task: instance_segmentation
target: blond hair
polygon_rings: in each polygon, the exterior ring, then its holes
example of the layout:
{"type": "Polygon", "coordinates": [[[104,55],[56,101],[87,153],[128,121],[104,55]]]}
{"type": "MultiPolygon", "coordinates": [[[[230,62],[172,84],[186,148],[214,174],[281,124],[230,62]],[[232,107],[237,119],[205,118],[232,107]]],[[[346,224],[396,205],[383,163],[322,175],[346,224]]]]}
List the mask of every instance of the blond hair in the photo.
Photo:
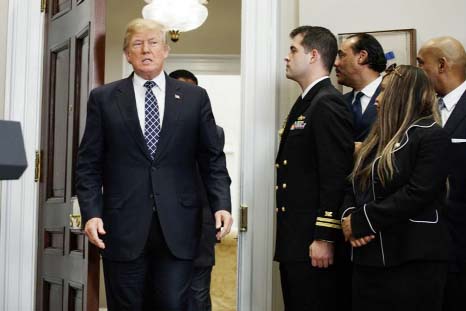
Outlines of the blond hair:
{"type": "Polygon", "coordinates": [[[355,165],[351,176],[359,186],[361,190],[367,190],[371,178],[373,157],[380,159],[375,170],[383,186],[392,179],[396,169],[393,152],[398,146],[409,127],[420,119],[432,117],[438,124],[440,119],[437,105],[435,92],[431,83],[423,70],[413,66],[402,65],[397,67],[383,78],[383,84],[385,88],[383,96],[379,105],[378,117],[373,126],[371,131],[356,154],[355,165]]]}
{"type": "Polygon", "coordinates": [[[161,33],[162,37],[163,43],[166,43],[166,37],[165,32],[163,26],[153,20],[145,19],[141,18],[137,18],[128,23],[124,37],[123,44],[123,51],[126,51],[130,43],[132,36],[137,33],[144,31],[157,31],[161,33]]]}

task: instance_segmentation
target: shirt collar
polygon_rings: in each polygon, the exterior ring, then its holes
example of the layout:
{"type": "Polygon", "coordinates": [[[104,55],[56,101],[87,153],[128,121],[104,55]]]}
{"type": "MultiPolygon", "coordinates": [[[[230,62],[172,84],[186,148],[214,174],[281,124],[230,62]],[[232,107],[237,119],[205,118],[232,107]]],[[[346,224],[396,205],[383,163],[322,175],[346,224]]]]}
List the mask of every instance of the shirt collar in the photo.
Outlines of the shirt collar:
{"type": "Polygon", "coordinates": [[[314,86],[321,81],[325,79],[329,78],[329,76],[324,76],[320,78],[311,83],[304,91],[301,96],[302,98],[303,99],[312,88],[314,86]]]}
{"type": "MultiPolygon", "coordinates": [[[[152,81],[154,81],[159,89],[163,92],[165,90],[166,82],[165,75],[164,71],[161,71],[159,75],[152,79],[152,81]]],[[[133,80],[137,86],[144,87],[144,83],[148,80],[146,80],[134,73],[133,80]]]]}
{"type": "Polygon", "coordinates": [[[466,91],[466,81],[465,81],[445,96],[443,98],[447,111],[451,111],[454,108],[461,97],[466,91]]]}
{"type": "MultiPolygon", "coordinates": [[[[374,80],[364,87],[360,92],[361,92],[366,96],[370,98],[372,98],[374,95],[382,80],[382,77],[380,76],[374,80]]],[[[355,93],[357,93],[356,91],[355,93]]]]}

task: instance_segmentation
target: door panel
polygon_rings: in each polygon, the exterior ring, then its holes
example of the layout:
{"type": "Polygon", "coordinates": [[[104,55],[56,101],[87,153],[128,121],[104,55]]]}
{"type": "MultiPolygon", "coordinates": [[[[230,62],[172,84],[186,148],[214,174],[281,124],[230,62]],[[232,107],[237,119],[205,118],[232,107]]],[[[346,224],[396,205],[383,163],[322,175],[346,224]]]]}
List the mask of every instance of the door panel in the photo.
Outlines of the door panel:
{"type": "Polygon", "coordinates": [[[45,74],[43,90],[43,99],[41,141],[43,160],[43,175],[40,180],[40,216],[39,231],[37,305],[37,310],[98,310],[99,258],[98,251],[89,244],[81,228],[79,217],[79,205],[76,199],[74,181],[74,170],[79,143],[84,129],[87,97],[90,89],[102,83],[103,72],[105,0],[51,0],[49,9],[46,30],[45,74]]]}
{"type": "Polygon", "coordinates": [[[50,121],[49,156],[49,171],[51,174],[48,185],[47,193],[49,198],[61,198],[65,199],[66,169],[68,125],[68,108],[69,86],[68,82],[70,67],[70,44],[67,42],[53,49],[50,56],[51,62],[50,89],[51,99],[50,104],[52,113],[50,121]]]}

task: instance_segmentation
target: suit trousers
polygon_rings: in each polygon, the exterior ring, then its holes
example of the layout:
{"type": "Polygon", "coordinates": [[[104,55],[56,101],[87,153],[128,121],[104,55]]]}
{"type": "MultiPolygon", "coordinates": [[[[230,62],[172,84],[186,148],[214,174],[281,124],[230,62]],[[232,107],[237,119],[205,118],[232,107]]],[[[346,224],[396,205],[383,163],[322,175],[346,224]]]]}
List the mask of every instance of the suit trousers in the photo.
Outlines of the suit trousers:
{"type": "Polygon", "coordinates": [[[210,291],[212,266],[195,266],[194,269],[191,286],[190,293],[190,301],[188,311],[212,311],[210,291]]]}
{"type": "Polygon", "coordinates": [[[447,273],[447,262],[424,261],[426,262],[417,261],[401,264],[403,265],[392,267],[377,267],[363,266],[355,264],[353,272],[353,296],[352,300],[353,304],[353,310],[362,311],[371,311],[375,310],[380,311],[441,311],[442,307],[443,295],[447,273]]]}
{"type": "Polygon", "coordinates": [[[304,261],[302,262],[279,262],[280,274],[283,298],[285,306],[285,311],[337,311],[336,281],[336,269],[334,265],[327,268],[313,268],[310,261],[304,261]]]}
{"type": "Polygon", "coordinates": [[[189,297],[189,291],[193,268],[193,261],[178,259],[172,255],[165,241],[156,212],[154,212],[149,235],[143,254],[131,261],[120,262],[103,259],[104,276],[105,280],[107,302],[109,311],[121,311],[125,310],[132,311],[146,310],[167,311],[186,311],[189,297]]]}

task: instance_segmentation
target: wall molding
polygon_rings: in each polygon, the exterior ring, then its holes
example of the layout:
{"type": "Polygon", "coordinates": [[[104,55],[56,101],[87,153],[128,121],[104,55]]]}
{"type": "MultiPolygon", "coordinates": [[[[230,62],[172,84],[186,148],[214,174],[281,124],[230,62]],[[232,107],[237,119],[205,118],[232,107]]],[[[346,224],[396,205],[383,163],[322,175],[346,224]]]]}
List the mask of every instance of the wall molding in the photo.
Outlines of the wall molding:
{"type": "MultiPolygon", "coordinates": [[[[241,64],[240,55],[229,55],[207,54],[170,54],[165,62],[165,69],[167,73],[177,69],[185,69],[191,71],[197,75],[240,75],[241,69],[241,64]]],[[[127,62],[126,57],[122,54],[123,77],[127,77],[133,70],[131,65],[127,62]]]]}
{"type": "Polygon", "coordinates": [[[40,1],[34,0],[8,0],[8,23],[6,53],[5,95],[4,100],[5,104],[4,119],[21,121],[28,163],[28,167],[21,178],[16,181],[4,181],[2,185],[2,194],[0,204],[0,310],[35,310],[36,274],[36,267],[38,208],[38,187],[34,180],[34,163],[35,151],[39,148],[40,136],[40,112],[41,106],[44,16],[40,11],[40,1]]]}

